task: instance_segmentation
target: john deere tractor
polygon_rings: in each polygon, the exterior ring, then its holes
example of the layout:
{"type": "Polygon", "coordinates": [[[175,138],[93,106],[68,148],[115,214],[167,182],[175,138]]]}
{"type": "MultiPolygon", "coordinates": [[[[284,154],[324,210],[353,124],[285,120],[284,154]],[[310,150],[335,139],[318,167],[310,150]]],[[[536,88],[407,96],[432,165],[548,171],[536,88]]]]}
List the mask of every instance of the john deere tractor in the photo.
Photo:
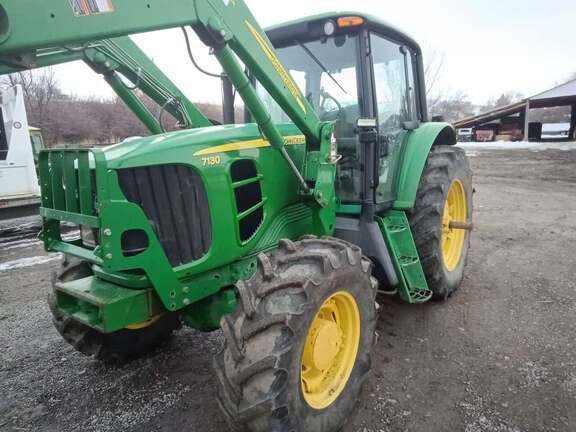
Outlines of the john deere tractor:
{"type": "Polygon", "coordinates": [[[461,284],[468,249],[472,215],[471,174],[464,152],[455,146],[455,132],[449,124],[428,121],[421,51],[414,39],[373,17],[353,12],[323,14],[262,30],[242,0],[2,0],[0,7],[0,74],[81,59],[103,76],[153,134],[149,137],[132,139],[104,149],[42,150],[39,163],[42,196],[43,240],[47,250],[65,254],[64,264],[54,279],[49,301],[56,328],[78,351],[104,361],[122,362],[145,354],[183,324],[203,331],[222,330],[226,343],[213,362],[219,383],[218,400],[232,427],[252,431],[337,431],[351,414],[370,370],[377,316],[376,293],[396,294],[409,304],[448,298],[461,284]],[[224,117],[229,123],[234,115],[233,96],[237,93],[246,105],[246,123],[218,125],[206,118],[128,38],[131,34],[181,26],[190,52],[187,29],[192,28],[222,64],[225,93],[224,117]],[[76,241],[61,237],[61,223],[78,224],[82,234],[76,241]],[[152,114],[135,89],[141,90],[159,104],[159,115],[152,114]],[[182,130],[164,132],[167,115],[177,119],[182,130]]]}

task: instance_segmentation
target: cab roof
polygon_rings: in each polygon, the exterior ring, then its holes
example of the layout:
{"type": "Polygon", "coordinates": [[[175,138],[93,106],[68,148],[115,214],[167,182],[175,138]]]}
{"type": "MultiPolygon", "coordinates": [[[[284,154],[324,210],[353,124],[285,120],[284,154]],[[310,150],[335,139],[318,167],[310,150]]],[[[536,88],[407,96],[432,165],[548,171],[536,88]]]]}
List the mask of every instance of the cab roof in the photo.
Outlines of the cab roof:
{"type": "Polygon", "coordinates": [[[348,31],[359,28],[367,28],[379,33],[388,38],[395,41],[406,45],[413,49],[417,54],[421,54],[421,49],[418,43],[410,36],[406,33],[380,19],[369,14],[355,11],[343,11],[339,12],[328,12],[314,15],[282,23],[266,28],[265,30],[272,43],[276,46],[284,44],[292,44],[297,37],[318,37],[322,34],[314,34],[314,28],[323,26],[324,23],[329,20],[336,22],[338,18],[345,17],[360,17],[364,19],[364,24],[354,27],[349,27],[345,30],[348,31]]]}

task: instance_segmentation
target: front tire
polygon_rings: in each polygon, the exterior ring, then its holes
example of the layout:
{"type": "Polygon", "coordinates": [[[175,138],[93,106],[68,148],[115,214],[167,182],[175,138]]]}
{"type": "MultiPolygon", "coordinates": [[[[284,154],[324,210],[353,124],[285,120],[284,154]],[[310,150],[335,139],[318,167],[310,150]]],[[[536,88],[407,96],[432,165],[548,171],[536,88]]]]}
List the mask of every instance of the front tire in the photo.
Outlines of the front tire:
{"type": "Polygon", "coordinates": [[[363,257],[359,248],[339,239],[308,237],[296,242],[282,240],[277,250],[267,255],[261,254],[258,259],[258,269],[252,280],[237,283],[241,303],[235,312],[223,318],[221,324],[225,340],[224,350],[215,358],[215,369],[220,382],[218,400],[230,424],[234,429],[255,432],[282,432],[303,431],[330,432],[339,430],[349,417],[354,408],[370,369],[376,319],[375,295],[377,286],[371,275],[371,262],[363,257]]]}
{"type": "Polygon", "coordinates": [[[173,331],[181,327],[179,317],[175,314],[165,314],[156,318],[148,323],[107,334],[102,333],[90,327],[63,314],[57,307],[54,289],[54,283],[58,281],[63,282],[80,279],[92,275],[91,269],[88,263],[83,261],[66,256],[60,270],[54,274],[52,289],[48,296],[47,302],[53,317],[53,324],[60,335],[78,351],[87,356],[91,356],[105,363],[114,364],[122,364],[145,355],[169,337],[173,331]]]}

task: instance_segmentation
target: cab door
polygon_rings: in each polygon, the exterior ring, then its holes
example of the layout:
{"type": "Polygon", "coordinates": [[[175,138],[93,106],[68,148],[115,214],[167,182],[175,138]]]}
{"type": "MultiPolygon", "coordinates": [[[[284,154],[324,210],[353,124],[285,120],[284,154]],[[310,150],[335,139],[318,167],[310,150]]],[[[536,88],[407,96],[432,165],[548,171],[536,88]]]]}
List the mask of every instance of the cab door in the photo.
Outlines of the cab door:
{"type": "Polygon", "coordinates": [[[390,204],[396,197],[396,179],[401,159],[402,150],[410,130],[414,127],[418,118],[416,106],[415,84],[414,55],[408,47],[372,32],[370,38],[373,72],[375,109],[379,127],[380,140],[378,154],[374,155],[378,160],[379,181],[376,188],[375,199],[376,203],[382,205],[390,204]]]}

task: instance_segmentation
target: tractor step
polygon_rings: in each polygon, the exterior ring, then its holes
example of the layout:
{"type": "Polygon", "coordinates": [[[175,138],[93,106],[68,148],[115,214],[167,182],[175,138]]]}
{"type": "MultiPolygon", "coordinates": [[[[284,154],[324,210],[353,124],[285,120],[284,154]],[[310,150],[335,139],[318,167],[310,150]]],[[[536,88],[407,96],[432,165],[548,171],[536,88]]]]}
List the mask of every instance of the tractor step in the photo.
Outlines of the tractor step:
{"type": "Polygon", "coordinates": [[[129,289],[106,281],[94,276],[67,282],[59,282],[55,284],[56,303],[59,310],[66,315],[103,333],[110,333],[121,329],[131,324],[141,323],[146,321],[156,314],[158,307],[151,289],[129,289]]]}
{"type": "Polygon", "coordinates": [[[432,297],[432,292],[428,287],[408,221],[405,212],[394,210],[389,210],[379,217],[377,217],[377,221],[384,235],[386,243],[391,254],[392,260],[398,276],[399,282],[398,290],[401,298],[410,303],[422,303],[427,301],[432,297]]]}

